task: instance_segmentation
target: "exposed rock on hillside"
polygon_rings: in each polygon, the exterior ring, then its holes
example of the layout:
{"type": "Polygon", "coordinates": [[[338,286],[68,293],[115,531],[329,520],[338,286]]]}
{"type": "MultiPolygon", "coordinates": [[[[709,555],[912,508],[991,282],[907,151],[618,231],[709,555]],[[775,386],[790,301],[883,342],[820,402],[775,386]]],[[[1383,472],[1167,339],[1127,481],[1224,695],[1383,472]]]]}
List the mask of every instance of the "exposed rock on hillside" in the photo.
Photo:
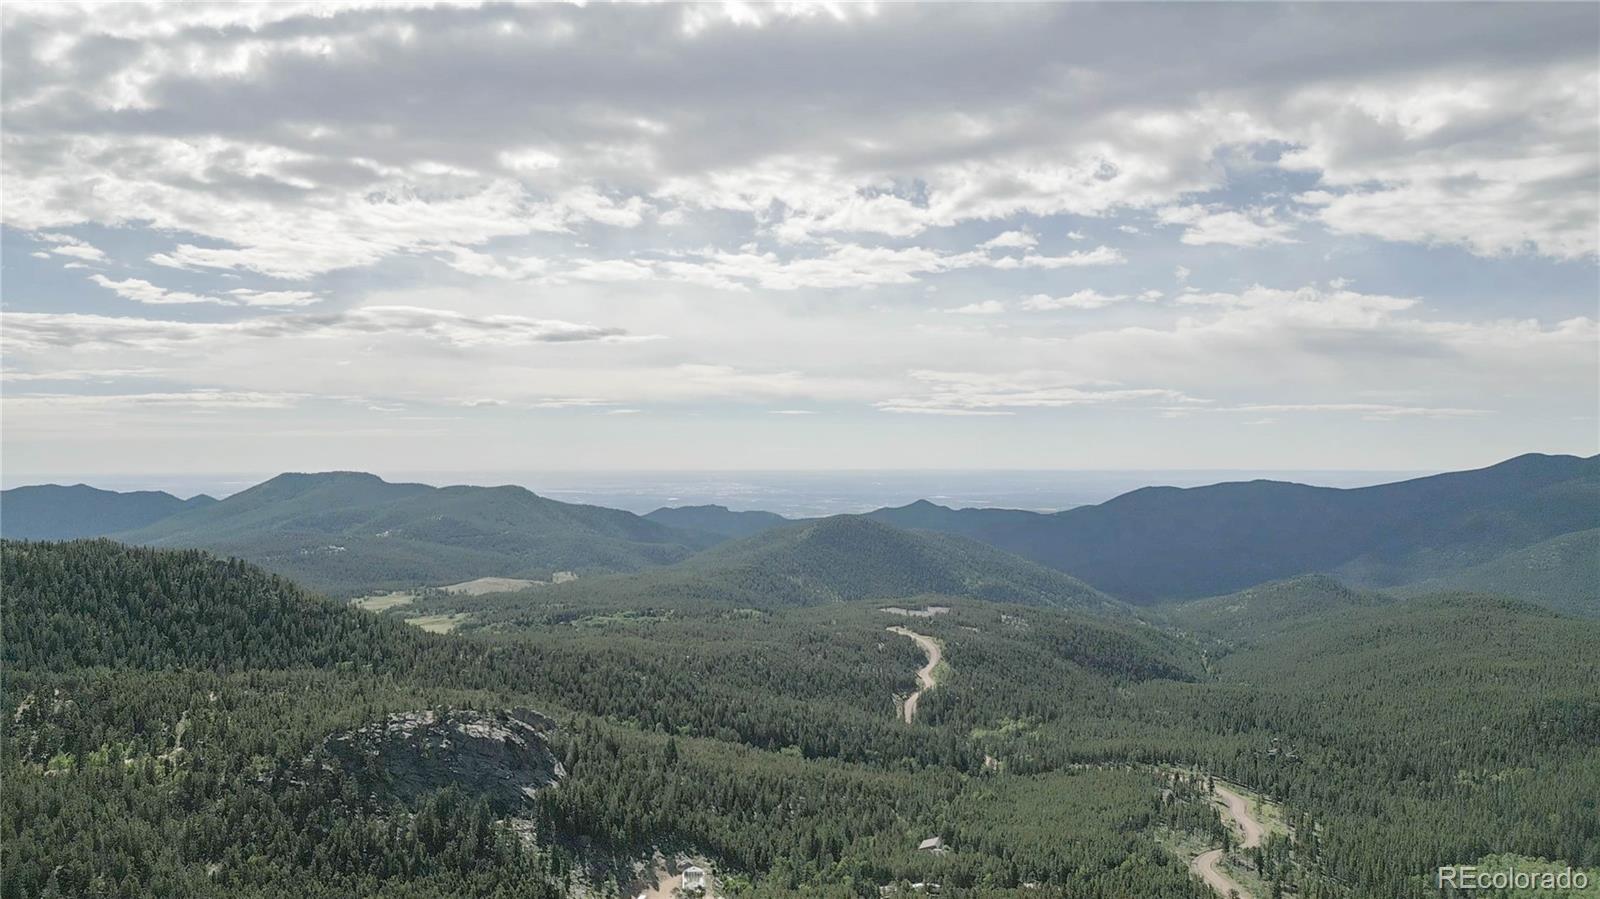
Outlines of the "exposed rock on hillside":
{"type": "Polygon", "coordinates": [[[498,814],[513,814],[527,808],[537,791],[554,784],[567,773],[546,745],[543,735],[556,727],[553,721],[529,709],[515,709],[490,712],[467,710],[423,710],[392,714],[383,720],[327,738],[325,750],[372,790],[409,802],[432,790],[453,785],[472,795],[485,797],[498,814]]]}

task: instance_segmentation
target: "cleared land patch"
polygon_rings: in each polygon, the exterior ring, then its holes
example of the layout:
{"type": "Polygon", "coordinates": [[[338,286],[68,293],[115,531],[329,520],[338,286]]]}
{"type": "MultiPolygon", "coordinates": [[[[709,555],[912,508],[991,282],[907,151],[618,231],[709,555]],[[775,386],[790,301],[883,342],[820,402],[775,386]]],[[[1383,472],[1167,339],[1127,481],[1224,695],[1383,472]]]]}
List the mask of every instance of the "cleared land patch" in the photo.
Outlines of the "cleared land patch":
{"type": "Polygon", "coordinates": [[[912,610],[899,607],[882,607],[879,611],[906,617],[929,618],[950,612],[950,608],[946,606],[927,606],[922,609],[912,610]]]}
{"type": "Polygon", "coordinates": [[[453,614],[443,614],[414,617],[405,619],[407,623],[431,633],[449,633],[470,617],[467,613],[455,613],[453,614]]]}
{"type": "Polygon", "coordinates": [[[402,591],[395,591],[389,593],[359,598],[351,602],[352,606],[373,612],[382,612],[392,608],[408,605],[416,599],[415,594],[402,591]]]}

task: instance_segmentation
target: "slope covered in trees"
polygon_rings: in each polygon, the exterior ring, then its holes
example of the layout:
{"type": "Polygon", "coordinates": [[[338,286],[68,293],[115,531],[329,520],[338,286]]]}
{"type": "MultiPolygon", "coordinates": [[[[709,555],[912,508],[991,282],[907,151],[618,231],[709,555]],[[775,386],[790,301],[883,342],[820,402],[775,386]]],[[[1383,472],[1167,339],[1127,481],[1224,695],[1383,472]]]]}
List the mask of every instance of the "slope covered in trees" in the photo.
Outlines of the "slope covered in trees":
{"type": "Polygon", "coordinates": [[[1529,454],[1486,468],[1358,489],[1333,489],[1264,480],[1193,488],[1149,487],[1098,504],[1047,515],[1010,510],[950,509],[925,502],[871,513],[872,517],[904,527],[926,529],[970,537],[1070,573],[1118,597],[1134,602],[1221,594],[1263,582],[1312,572],[1329,572],[1358,584],[1381,587],[1438,577],[1563,534],[1600,527],[1600,457],[1542,456],[1529,454]]]}
{"type": "Polygon", "coordinates": [[[162,491],[119,492],[99,489],[83,484],[68,486],[48,484],[19,487],[0,492],[0,536],[10,539],[56,540],[99,536],[144,526],[186,510],[202,508],[217,501],[202,494],[186,501],[162,491]]]}
{"type": "Polygon", "coordinates": [[[484,576],[547,578],[555,571],[630,571],[675,562],[716,540],[708,535],[669,528],[624,511],[564,503],[540,497],[521,487],[443,487],[388,483],[368,473],[284,474],[207,507],[190,511],[115,536],[124,542],[165,547],[195,547],[240,556],[314,588],[340,594],[458,582],[484,576]]]}
{"type": "Polygon", "coordinates": [[[552,588],[550,592],[578,603],[584,598],[647,601],[657,604],[710,601],[764,608],[861,599],[889,599],[929,594],[1068,607],[1118,609],[1121,604],[1073,577],[971,540],[940,534],[907,531],[860,516],[837,516],[764,531],[751,538],[725,543],[674,566],[633,575],[582,580],[552,588]]]}
{"type": "MultiPolygon", "coordinates": [[[[983,757],[953,731],[899,725],[888,696],[907,660],[881,647],[881,612],[861,606],[853,623],[747,621],[726,620],[727,641],[686,644],[716,657],[716,664],[686,664],[681,646],[571,637],[486,643],[432,635],[311,596],[256,568],[199,553],[134,549],[101,541],[66,544],[4,543],[9,726],[0,759],[7,788],[0,837],[7,875],[0,895],[346,896],[557,896],[580,880],[606,896],[655,845],[682,846],[710,854],[743,896],[854,896],[883,884],[940,876],[956,895],[1021,895],[1019,877],[1056,877],[1045,896],[1078,882],[1075,895],[1201,897],[1178,863],[1124,827],[1129,819],[1162,820],[1158,777],[1124,770],[1060,779],[1047,786],[1057,801],[1097,810],[1075,818],[1076,848],[1007,852],[976,846],[948,860],[916,854],[914,844],[929,832],[979,833],[986,807],[954,807],[982,779],[983,757]],[[566,773],[519,824],[500,819],[493,802],[455,782],[412,793],[400,805],[370,779],[377,774],[327,755],[328,739],[411,709],[533,707],[557,718],[549,744],[566,773]],[[1139,851],[1111,873],[1085,876],[1090,858],[1115,859],[1130,845],[1139,851]],[[748,641],[752,625],[792,648],[778,659],[748,641]],[[766,680],[815,672],[780,689],[766,680]],[[860,668],[866,654],[884,658],[879,671],[860,668]],[[83,652],[59,658],[54,650],[81,642],[83,652]],[[847,637],[831,658],[816,651],[847,637]]],[[[1094,657],[1104,640],[1078,636],[1080,677],[1148,676],[1091,673],[1120,656],[1094,657]]],[[[1148,640],[1107,630],[1105,640],[1148,640]]],[[[1137,652],[1174,653],[1157,641],[1137,652]]]]}
{"type": "MultiPolygon", "coordinates": [[[[469,636],[428,635],[392,619],[331,604],[255,568],[197,553],[136,549],[103,542],[4,545],[6,664],[0,851],[7,874],[0,895],[562,895],[578,881],[609,897],[653,848],[678,848],[711,859],[730,896],[860,896],[900,882],[937,881],[951,896],[1207,897],[1173,845],[1218,845],[1219,821],[1186,769],[1227,777],[1282,802],[1288,827],[1261,849],[1259,881],[1308,899],[1428,899],[1433,867],[1501,852],[1592,867],[1600,862],[1600,662],[1600,624],[1503,599],[1445,594],[1396,603],[1313,577],[1197,604],[1179,632],[1132,615],[932,596],[782,605],[576,594],[553,588],[495,596],[439,596],[424,601],[477,603],[485,624],[469,636]],[[329,739],[409,712],[536,709],[556,722],[546,742],[566,773],[513,822],[467,780],[402,791],[380,790],[382,772],[325,753],[329,739]],[[894,697],[911,690],[922,654],[884,628],[903,624],[940,641],[945,667],[910,726],[896,719],[894,697]],[[913,848],[936,834],[954,850],[938,857],[913,848]]],[[[727,550],[735,559],[779,545],[765,540],[727,550]]],[[[838,559],[828,547],[794,550],[799,558],[838,559]]]]}
{"type": "Polygon", "coordinates": [[[1502,595],[1526,600],[1570,613],[1592,617],[1600,616],[1600,528],[1561,535],[1508,553],[1485,562],[1401,587],[1394,591],[1401,595],[1422,595],[1443,590],[1461,590],[1502,595]]]}

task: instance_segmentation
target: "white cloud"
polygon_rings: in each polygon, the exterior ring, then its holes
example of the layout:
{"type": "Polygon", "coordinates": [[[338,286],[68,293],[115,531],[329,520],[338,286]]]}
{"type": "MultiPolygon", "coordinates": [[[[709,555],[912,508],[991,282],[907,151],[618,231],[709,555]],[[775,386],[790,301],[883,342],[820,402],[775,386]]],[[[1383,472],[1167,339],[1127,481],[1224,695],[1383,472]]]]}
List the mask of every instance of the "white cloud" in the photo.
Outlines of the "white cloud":
{"type": "Polygon", "coordinates": [[[78,260],[97,263],[107,261],[106,255],[102,250],[82,240],[69,235],[49,232],[39,232],[32,235],[33,239],[53,245],[48,250],[31,253],[34,258],[47,259],[52,255],[66,256],[78,260]]]}
{"type": "Polygon", "coordinates": [[[1368,420],[1387,420],[1410,417],[1445,418],[1473,417],[1486,414],[1486,410],[1466,408],[1447,408],[1369,403],[1312,403],[1308,404],[1246,404],[1216,411],[1238,412],[1254,414],[1265,413],[1355,413],[1368,420]]]}
{"type": "Polygon", "coordinates": [[[1204,403],[1175,390],[1160,388],[1125,388],[1088,385],[1066,372],[1030,371],[998,374],[928,370],[910,372],[911,379],[927,386],[926,394],[888,399],[875,404],[882,411],[898,413],[952,415],[1004,415],[1031,408],[1059,408],[1084,405],[1135,404],[1154,402],[1204,403]]]}
{"type": "Polygon", "coordinates": [[[943,310],[949,314],[972,315],[993,315],[1005,312],[1005,304],[997,300],[986,300],[943,310]]]}
{"type": "Polygon", "coordinates": [[[145,304],[157,305],[205,304],[271,307],[303,306],[318,302],[321,298],[318,294],[308,291],[266,291],[242,288],[228,290],[225,296],[214,296],[166,289],[141,279],[114,280],[99,274],[89,276],[90,281],[114,292],[126,299],[145,304]]]}
{"type": "Polygon", "coordinates": [[[1235,210],[1212,206],[1189,205],[1166,207],[1156,212],[1162,224],[1185,226],[1181,241],[1186,244],[1201,246],[1220,245],[1251,247],[1297,242],[1293,235],[1297,227],[1292,223],[1275,218],[1274,211],[1269,209],[1235,210]]]}
{"type": "Polygon", "coordinates": [[[980,248],[989,249],[1030,249],[1037,246],[1038,240],[1033,234],[1025,230],[1013,230],[1004,232],[980,244],[980,248]]]}
{"type": "Polygon", "coordinates": [[[319,302],[322,298],[316,293],[308,291],[267,291],[240,288],[229,290],[228,294],[244,305],[268,307],[304,306],[319,302]]]}
{"type": "Polygon", "coordinates": [[[1036,311],[1049,311],[1065,309],[1098,309],[1129,299],[1124,295],[1106,295],[1092,289],[1083,289],[1068,295],[1055,297],[1045,294],[1036,294],[1024,299],[1022,303],[1023,308],[1036,311]]]}
{"type": "Polygon", "coordinates": [[[1298,146],[1283,158],[1284,167],[1319,173],[1321,186],[1296,198],[1315,207],[1320,220],[1335,232],[1368,235],[1391,241],[1459,245],[1485,257],[1529,252],[1561,259],[1593,258],[1600,250],[1600,196],[1593,187],[1600,175],[1600,157],[1595,153],[1596,122],[1600,120],[1600,76],[1592,58],[1577,63],[1556,61],[1518,71],[1426,73],[1388,83],[1311,86],[1295,95],[1288,106],[1302,122],[1298,146]]]}
{"type": "Polygon", "coordinates": [[[624,330],[510,315],[471,316],[446,310],[396,306],[371,306],[335,313],[302,313],[228,323],[181,322],[73,313],[0,312],[6,345],[25,350],[40,350],[55,347],[122,347],[157,350],[179,344],[233,338],[309,338],[364,335],[418,338],[460,347],[525,345],[548,342],[594,341],[624,338],[624,330]]]}
{"type": "Polygon", "coordinates": [[[197,389],[178,392],[159,392],[132,394],[11,394],[4,398],[5,405],[15,411],[35,407],[46,410],[102,410],[123,412],[144,409],[168,409],[175,408],[207,411],[227,409],[288,409],[302,399],[304,395],[250,391],[231,391],[216,389],[197,389]]]}
{"type": "Polygon", "coordinates": [[[113,291],[123,298],[146,304],[227,304],[229,301],[216,297],[164,289],[144,280],[131,278],[122,280],[114,280],[99,274],[89,276],[89,280],[105,288],[113,291]]]}
{"type": "MultiPolygon", "coordinates": [[[[1548,448],[1586,448],[1593,430],[1550,424],[1593,415],[1597,369],[1591,269],[1600,215],[1600,94],[1593,5],[1378,6],[1358,22],[1333,7],[1223,6],[1198,19],[1172,4],[685,8],[668,5],[38,6],[6,6],[5,136],[0,161],[8,239],[6,365],[24,376],[161,367],[164,386],[242,392],[384,396],[378,405],[442,403],[461,427],[504,426],[503,439],[457,439],[477,454],[534,444],[521,411],[571,403],[573,464],[630,464],[612,444],[581,444],[589,413],[694,402],[710,428],[772,410],[849,407],[943,414],[1012,414],[1037,391],[1095,439],[1076,442],[1047,422],[1032,441],[1006,441],[1007,464],[1060,464],[1062,446],[1097,447],[1115,463],[1133,444],[1117,422],[1173,413],[1218,447],[1237,422],[1272,417],[1301,426],[1387,415],[1457,456],[1518,440],[1548,448]],[[1307,407],[1304,412],[1196,415],[1177,400],[1095,397],[1123,390],[1174,390],[1229,410],[1251,404],[1307,407]],[[907,376],[952,365],[999,380],[957,388],[907,376]],[[1102,309],[1030,316],[1023,322],[929,311],[1020,309],[1102,309]],[[1320,288],[1246,287],[1297,270],[1320,288]],[[113,295],[126,297],[128,317],[92,316],[113,295]],[[1485,410],[1482,416],[1433,417],[1388,409],[1485,410]],[[159,303],[208,303],[152,319],[159,303]],[[1143,230],[1121,250],[1097,239],[1143,230]]],[[[877,462],[900,464],[899,433],[951,454],[971,432],[927,419],[836,443],[881,449],[877,462]]],[[[1260,436],[1294,460],[1327,437],[1290,443],[1288,427],[1260,436]]],[[[376,456],[448,451],[388,440],[376,456]]],[[[657,436],[674,426],[664,413],[629,423],[657,436]]],[[[749,459],[798,465],[797,456],[751,446],[749,459]]],[[[857,427],[861,417],[825,416],[816,427],[857,427]]],[[[714,446],[748,448],[729,430],[714,446]]],[[[60,391],[95,385],[63,376],[60,391]]]]}
{"type": "Polygon", "coordinates": [[[549,266],[548,260],[540,257],[518,256],[498,257],[488,253],[478,252],[463,246],[444,247],[445,260],[451,267],[468,274],[514,281],[533,278],[546,271],[549,266]]]}

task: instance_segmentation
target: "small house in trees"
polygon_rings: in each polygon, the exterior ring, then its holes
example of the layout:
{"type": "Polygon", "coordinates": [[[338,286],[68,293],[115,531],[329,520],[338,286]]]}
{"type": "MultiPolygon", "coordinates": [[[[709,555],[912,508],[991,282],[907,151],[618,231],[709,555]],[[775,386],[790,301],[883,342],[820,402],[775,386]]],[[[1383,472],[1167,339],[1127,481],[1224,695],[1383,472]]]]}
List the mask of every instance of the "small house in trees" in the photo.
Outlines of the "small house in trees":
{"type": "Polygon", "coordinates": [[[700,867],[691,865],[682,871],[682,888],[686,890],[705,890],[709,887],[707,872],[700,867]]]}
{"type": "Polygon", "coordinates": [[[943,838],[939,836],[933,836],[922,841],[918,846],[918,851],[926,851],[935,854],[944,854],[947,850],[943,838]]]}

